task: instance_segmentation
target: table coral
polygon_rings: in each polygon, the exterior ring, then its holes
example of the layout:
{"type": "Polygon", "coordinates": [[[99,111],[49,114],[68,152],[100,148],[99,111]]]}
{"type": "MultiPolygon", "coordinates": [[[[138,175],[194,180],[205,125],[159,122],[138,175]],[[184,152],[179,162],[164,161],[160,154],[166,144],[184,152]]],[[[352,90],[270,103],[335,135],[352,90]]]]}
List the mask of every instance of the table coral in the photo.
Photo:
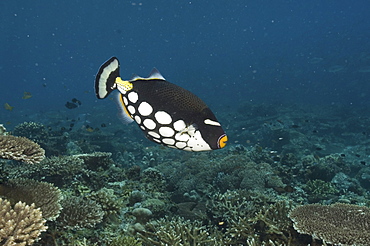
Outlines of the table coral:
{"type": "Polygon", "coordinates": [[[311,235],[313,238],[320,239],[327,243],[338,245],[368,245],[370,241],[370,208],[366,207],[349,204],[344,204],[338,203],[329,206],[325,205],[315,204],[304,205],[296,207],[290,212],[289,217],[294,221],[294,227],[299,233],[311,235]]]}
{"type": "Polygon", "coordinates": [[[45,157],[45,151],[36,143],[24,137],[18,137],[10,135],[0,135],[0,158],[20,161],[31,164],[38,163],[42,161],[45,157]]]}

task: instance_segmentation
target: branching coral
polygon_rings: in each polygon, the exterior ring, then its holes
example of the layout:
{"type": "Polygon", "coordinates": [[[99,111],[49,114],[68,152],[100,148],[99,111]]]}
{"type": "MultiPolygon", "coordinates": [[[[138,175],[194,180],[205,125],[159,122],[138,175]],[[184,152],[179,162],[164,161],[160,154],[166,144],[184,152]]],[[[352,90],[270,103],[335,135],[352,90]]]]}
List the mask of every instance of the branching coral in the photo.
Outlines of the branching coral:
{"type": "Polygon", "coordinates": [[[285,201],[279,201],[265,208],[260,210],[252,220],[255,224],[254,228],[257,234],[261,235],[261,241],[267,242],[272,239],[287,243],[291,246],[292,238],[292,234],[294,231],[292,227],[292,221],[288,218],[288,214],[291,209],[292,204],[285,201]]]}
{"type": "Polygon", "coordinates": [[[71,197],[66,198],[62,200],[62,205],[63,209],[60,215],[57,220],[57,226],[59,227],[73,229],[85,228],[89,228],[93,227],[98,223],[102,221],[104,213],[100,205],[93,200],[82,197],[69,196],[71,197]]]}
{"type": "Polygon", "coordinates": [[[0,135],[0,158],[5,159],[15,160],[25,162],[31,164],[38,163],[45,158],[45,151],[36,143],[26,138],[22,137],[18,137],[10,135],[0,135]]]}
{"type": "Polygon", "coordinates": [[[9,201],[0,198],[0,244],[7,246],[15,246],[32,245],[35,240],[37,240],[42,231],[46,231],[45,220],[43,220],[41,210],[35,208],[35,203],[29,206],[24,203],[20,202],[16,203],[13,209],[9,201]]]}
{"type": "Polygon", "coordinates": [[[201,246],[206,245],[222,245],[221,240],[212,233],[212,229],[203,225],[200,221],[195,221],[185,220],[179,217],[175,218],[163,218],[146,224],[145,230],[139,231],[139,236],[144,243],[144,245],[162,245],[160,246],[169,245],[174,246],[193,245],[197,245],[201,246]]]}
{"type": "Polygon", "coordinates": [[[142,246],[142,245],[141,241],[138,240],[131,236],[127,236],[123,235],[115,238],[110,242],[107,243],[108,246],[142,246]]]}
{"type": "Polygon", "coordinates": [[[310,202],[317,202],[324,199],[328,199],[338,192],[338,190],[329,182],[328,182],[321,180],[316,179],[314,180],[309,180],[304,187],[304,190],[309,193],[309,198],[308,198],[310,202]]]}
{"type": "Polygon", "coordinates": [[[40,144],[41,143],[46,143],[49,136],[49,135],[48,131],[44,125],[39,123],[33,122],[24,122],[15,126],[13,131],[16,136],[26,137],[40,144]]]}
{"type": "Polygon", "coordinates": [[[116,196],[113,189],[103,188],[95,192],[93,192],[89,195],[87,197],[95,201],[100,204],[106,216],[112,214],[118,214],[123,205],[123,201],[116,196]]]}
{"type": "Polygon", "coordinates": [[[218,220],[215,222],[224,221],[236,220],[240,217],[248,218],[252,216],[257,210],[252,201],[248,200],[247,194],[241,190],[228,191],[229,190],[224,193],[215,193],[211,198],[207,204],[208,213],[212,215],[213,219],[218,220]]]}
{"type": "Polygon", "coordinates": [[[0,195],[5,196],[9,200],[14,203],[20,201],[24,202],[27,204],[34,204],[41,209],[43,217],[48,220],[54,220],[58,216],[61,209],[60,201],[61,199],[61,193],[59,189],[50,183],[42,182],[30,179],[13,179],[9,180],[3,184],[0,184],[0,195]]]}
{"type": "Polygon", "coordinates": [[[345,245],[368,245],[370,241],[370,208],[356,205],[338,203],[329,206],[314,204],[299,206],[295,208],[290,212],[289,217],[294,221],[294,227],[299,233],[311,235],[313,238],[320,239],[327,243],[345,245]]]}

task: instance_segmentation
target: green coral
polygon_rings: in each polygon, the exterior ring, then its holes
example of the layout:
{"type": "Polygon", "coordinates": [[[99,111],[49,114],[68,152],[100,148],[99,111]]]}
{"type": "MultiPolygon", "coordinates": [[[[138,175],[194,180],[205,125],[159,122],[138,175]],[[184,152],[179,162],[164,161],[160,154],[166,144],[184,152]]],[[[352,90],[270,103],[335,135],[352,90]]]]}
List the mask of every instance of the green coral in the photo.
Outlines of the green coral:
{"type": "Polygon", "coordinates": [[[95,201],[100,204],[105,214],[105,216],[107,216],[111,214],[118,214],[123,205],[123,201],[116,196],[113,189],[103,188],[99,190],[91,193],[92,194],[87,195],[87,197],[95,201]]]}
{"type": "Polygon", "coordinates": [[[202,222],[195,220],[194,221],[186,220],[180,217],[176,217],[172,218],[167,217],[158,220],[147,223],[144,230],[138,232],[139,238],[143,241],[144,245],[152,246],[153,245],[169,245],[173,246],[194,245],[204,246],[211,245],[222,245],[222,239],[217,235],[218,233],[215,228],[209,227],[202,225],[202,222]]]}
{"type": "Polygon", "coordinates": [[[339,192],[330,182],[328,182],[321,180],[317,179],[315,180],[309,180],[304,187],[304,189],[309,195],[309,201],[312,202],[317,202],[321,200],[327,199],[336,194],[339,192]]]}
{"type": "Polygon", "coordinates": [[[113,239],[111,242],[107,243],[108,246],[142,246],[142,242],[132,236],[122,235],[113,239]]]}

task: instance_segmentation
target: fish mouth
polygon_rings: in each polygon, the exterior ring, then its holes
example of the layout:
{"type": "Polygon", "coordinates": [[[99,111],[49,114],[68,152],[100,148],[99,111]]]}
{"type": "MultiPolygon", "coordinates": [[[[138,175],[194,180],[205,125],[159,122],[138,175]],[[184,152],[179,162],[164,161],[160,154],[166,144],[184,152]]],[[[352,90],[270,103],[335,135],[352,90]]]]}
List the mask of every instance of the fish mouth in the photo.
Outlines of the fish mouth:
{"type": "Polygon", "coordinates": [[[228,139],[228,138],[226,134],[224,134],[220,136],[217,143],[218,148],[220,149],[225,147],[227,143],[228,139]]]}

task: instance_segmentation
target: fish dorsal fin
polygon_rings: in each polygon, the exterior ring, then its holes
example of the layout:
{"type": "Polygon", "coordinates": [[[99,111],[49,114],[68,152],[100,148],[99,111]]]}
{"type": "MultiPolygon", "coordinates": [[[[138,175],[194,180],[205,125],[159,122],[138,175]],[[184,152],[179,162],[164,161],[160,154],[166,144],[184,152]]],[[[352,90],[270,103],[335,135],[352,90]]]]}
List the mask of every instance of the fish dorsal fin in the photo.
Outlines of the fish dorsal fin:
{"type": "Polygon", "coordinates": [[[131,81],[139,80],[143,80],[146,79],[142,77],[137,75],[138,74],[133,74],[130,80],[131,81]]]}
{"type": "Polygon", "coordinates": [[[130,80],[130,81],[143,80],[165,80],[165,79],[156,68],[153,68],[150,74],[149,73],[149,77],[145,78],[142,77],[135,74],[134,74],[130,80]]]}
{"type": "Polygon", "coordinates": [[[148,78],[146,79],[152,79],[165,80],[165,79],[156,68],[153,68],[148,78]]]}

